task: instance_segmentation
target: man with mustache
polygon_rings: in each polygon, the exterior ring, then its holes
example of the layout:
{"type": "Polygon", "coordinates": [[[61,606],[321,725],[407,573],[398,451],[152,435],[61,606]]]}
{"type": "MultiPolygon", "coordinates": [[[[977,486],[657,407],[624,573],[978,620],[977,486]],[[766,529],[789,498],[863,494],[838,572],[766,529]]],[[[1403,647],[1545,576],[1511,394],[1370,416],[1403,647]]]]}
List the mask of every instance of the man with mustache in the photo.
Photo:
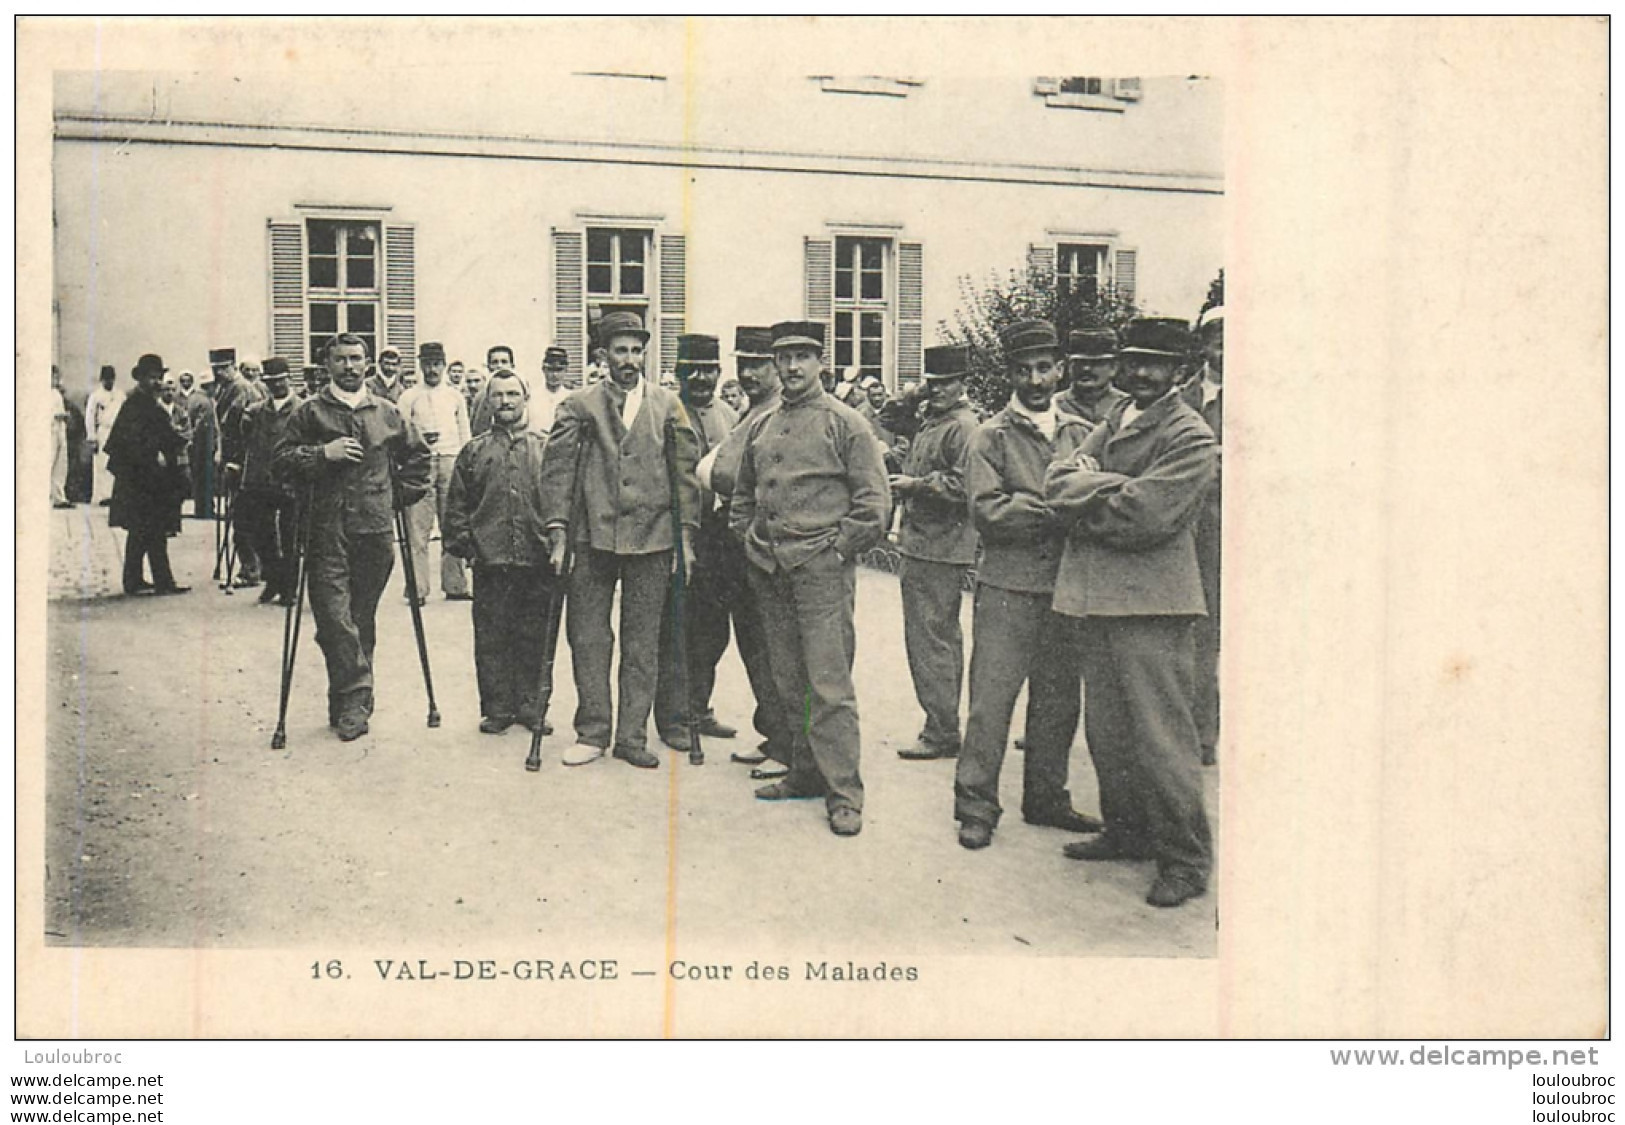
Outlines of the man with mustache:
{"type": "Polygon", "coordinates": [[[1118,368],[1116,333],[1109,328],[1070,331],[1067,338],[1066,375],[1066,391],[1055,396],[1055,407],[1063,412],[1083,419],[1093,428],[1118,404],[1129,397],[1112,385],[1118,368]]]}

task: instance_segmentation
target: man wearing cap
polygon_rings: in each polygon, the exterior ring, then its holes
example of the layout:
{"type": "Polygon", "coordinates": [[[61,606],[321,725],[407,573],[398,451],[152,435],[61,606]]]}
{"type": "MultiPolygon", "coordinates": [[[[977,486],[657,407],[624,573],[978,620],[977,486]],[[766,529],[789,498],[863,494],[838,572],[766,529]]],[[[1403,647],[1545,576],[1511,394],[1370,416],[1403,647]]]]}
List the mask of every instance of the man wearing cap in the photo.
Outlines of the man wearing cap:
{"type": "Polygon", "coordinates": [[[441,531],[440,586],[447,600],[470,600],[464,558],[448,551],[445,528],[446,509],[453,472],[459,453],[472,435],[462,394],[444,381],[446,363],[444,347],[438,342],[425,342],[419,347],[418,362],[423,382],[403,392],[396,407],[430,446],[432,471],[430,492],[408,511],[408,529],[418,589],[406,592],[408,597],[416,597],[421,605],[428,600],[430,585],[428,546],[431,531],[438,519],[441,531]]]}
{"type": "Polygon", "coordinates": [[[922,423],[899,473],[889,477],[890,489],[902,506],[899,546],[902,556],[900,580],[906,650],[916,695],[926,719],[915,744],[898,752],[907,761],[958,757],[960,746],[959,710],[964,662],[960,612],[965,574],[975,559],[977,535],[970,513],[965,477],[969,448],[979,422],[964,393],[970,355],[965,347],[925,348],[926,403],[922,423]]]}
{"type": "Polygon", "coordinates": [[[1067,339],[1066,373],[1067,389],[1055,398],[1055,406],[1064,413],[1083,419],[1092,427],[1099,424],[1117,404],[1129,397],[1112,385],[1118,369],[1116,332],[1108,328],[1069,331],[1067,339]]]}
{"type": "Polygon", "coordinates": [[[367,378],[366,386],[369,393],[376,397],[386,399],[392,403],[397,403],[406,389],[401,380],[402,359],[399,350],[393,346],[386,346],[379,351],[376,371],[367,378]]]}
{"type": "Polygon", "coordinates": [[[809,718],[793,747],[788,775],[756,792],[764,801],[824,796],[832,832],[842,836],[856,835],[862,828],[863,785],[860,774],[860,728],[854,688],[856,559],[882,539],[891,498],[877,443],[860,414],[826,394],[820,377],[825,335],[823,323],[798,321],[775,324],[772,341],[783,392],[780,407],[751,423],[731,502],[730,526],[744,541],[767,635],[771,667],[788,708],[805,699],[809,718]]]}
{"type": "Polygon", "coordinates": [[[288,362],[280,357],[272,357],[264,363],[262,380],[268,398],[249,405],[244,412],[244,468],[238,500],[239,525],[243,528],[243,542],[249,544],[258,559],[265,582],[258,604],[290,604],[294,595],[297,560],[294,495],[285,482],[272,473],[274,455],[298,401],[292,392],[288,362]]]}
{"type": "Polygon", "coordinates": [[[647,728],[658,670],[658,642],[677,549],[691,564],[700,511],[695,434],[677,397],[644,379],[645,346],[649,338],[636,312],[611,312],[602,319],[599,331],[610,358],[610,378],[567,397],[559,406],[547,444],[542,469],[542,509],[549,539],[550,566],[562,574],[568,542],[574,541],[576,558],[569,582],[567,624],[578,703],[574,724],[577,742],[562,755],[565,765],[589,764],[613,747],[613,756],[640,768],[658,768],[660,758],[647,749],[647,728]],[[617,586],[620,594],[620,659],[616,708],[612,711],[610,673],[615,637],[609,622],[617,586]],[[668,419],[676,446],[680,519],[674,521],[665,446],[668,419]]]}
{"type": "Polygon", "coordinates": [[[1096,771],[1106,832],[1093,839],[1066,845],[1065,855],[1080,860],[1157,860],[1158,874],[1146,902],[1170,908],[1204,892],[1212,865],[1210,830],[1203,802],[1199,741],[1192,711],[1194,664],[1192,622],[1206,613],[1194,543],[1194,526],[1218,466],[1217,444],[1210,428],[1179,395],[1178,385],[1192,348],[1187,322],[1170,318],[1141,318],[1124,330],[1119,383],[1130,399],[1118,405],[1073,454],[1055,460],[1046,475],[1045,499],[1070,530],[1056,579],[1054,610],[1076,620],[1074,632],[1086,690],[1085,728],[1096,771]]]}
{"type": "Polygon", "coordinates": [[[105,447],[118,413],[124,402],[125,394],[115,387],[116,369],[111,365],[101,365],[98,380],[99,384],[87,398],[85,412],[85,431],[86,443],[94,457],[92,484],[93,499],[102,506],[110,504],[115,479],[108,469],[105,447]]]}
{"type": "Polygon", "coordinates": [[[502,734],[517,721],[534,731],[539,723],[544,734],[552,732],[542,713],[541,679],[545,658],[545,622],[555,580],[548,566],[548,546],[541,509],[541,471],[546,439],[528,426],[526,418],[527,384],[514,372],[502,371],[490,381],[493,427],[465,444],[456,460],[441,525],[447,552],[472,564],[476,574],[472,608],[476,668],[483,734],[502,734]]]}
{"type": "MultiPolygon", "coordinates": [[[[654,709],[657,731],[668,746],[685,751],[689,748],[688,726],[692,722],[703,736],[732,739],[738,731],[717,719],[711,707],[717,665],[729,645],[729,616],[718,558],[729,535],[725,515],[719,515],[714,492],[700,483],[700,523],[695,543],[696,567],[683,594],[687,667],[679,669],[673,612],[664,617],[660,637],[661,659],[654,709]]],[[[697,438],[697,459],[703,459],[723,442],[738,420],[732,409],[715,397],[720,371],[720,342],[714,335],[679,335],[675,366],[685,411],[697,438]]]]}
{"type": "Polygon", "coordinates": [[[394,565],[392,538],[394,508],[414,504],[429,492],[430,448],[390,401],[371,395],[364,385],[367,356],[365,340],[345,333],[331,339],[324,350],[331,383],[318,395],[296,405],[274,458],[275,472],[309,498],[307,580],[318,643],[327,662],[329,723],[342,741],[350,741],[365,735],[374,704],[373,658],[376,608],[394,565]]]}
{"type": "Polygon", "coordinates": [[[552,345],[545,350],[543,364],[543,386],[531,394],[528,410],[530,427],[545,437],[551,429],[558,405],[571,390],[566,383],[568,372],[568,355],[563,347],[552,345]]]}
{"type": "Polygon", "coordinates": [[[260,585],[260,562],[250,527],[251,513],[244,511],[232,498],[239,491],[245,466],[246,449],[245,418],[250,407],[268,397],[261,382],[248,380],[241,372],[234,348],[211,350],[210,363],[216,383],[215,409],[219,425],[222,465],[222,481],[233,512],[233,526],[239,570],[233,582],[238,589],[260,585]]]}
{"type": "Polygon", "coordinates": [[[1221,462],[1194,530],[1197,557],[1208,614],[1195,625],[1196,665],[1195,715],[1205,766],[1215,764],[1220,722],[1218,669],[1220,649],[1221,592],[1222,474],[1224,329],[1224,308],[1220,306],[1208,309],[1201,317],[1196,334],[1203,362],[1200,371],[1184,389],[1184,398],[1209,426],[1220,446],[1221,462]]]}
{"type": "Polygon", "coordinates": [[[219,433],[214,397],[216,386],[212,370],[205,368],[198,377],[196,388],[187,398],[185,405],[187,411],[191,436],[188,459],[193,501],[193,518],[213,518],[219,457],[219,433]]]}
{"type": "Polygon", "coordinates": [[[127,530],[122,580],[124,593],[130,596],[147,589],[158,595],[181,594],[189,589],[176,583],[167,554],[167,537],[180,532],[180,507],[187,483],[178,463],[185,443],[173,426],[169,410],[160,402],[161,384],[166,370],[160,357],[149,353],[140,357],[132,372],[137,388],[120,407],[103,447],[115,482],[109,508],[109,525],[127,530]],[[150,564],[151,582],[144,580],[143,563],[150,564]]]}
{"type": "Polygon", "coordinates": [[[1044,476],[1052,459],[1075,452],[1092,429],[1085,421],[1057,410],[1054,401],[1062,373],[1059,340],[1051,322],[1031,320],[1012,324],[1000,333],[1012,395],[1006,408],[978,428],[969,452],[967,476],[973,514],[982,544],[975,599],[968,718],[954,789],[960,844],[970,850],[988,846],[1002,814],[998,789],[1015,703],[1024,683],[1028,689],[1022,808],[1026,823],[1078,832],[1099,831],[1100,822],[1074,811],[1068,787],[1070,755],[1080,715],[1080,682],[1074,663],[1065,657],[1069,624],[1050,607],[1066,531],[1043,498],[1044,476]]]}
{"type": "Polygon", "coordinates": [[[749,577],[751,569],[742,540],[729,528],[733,495],[750,428],[759,420],[779,408],[780,382],[773,355],[771,328],[746,326],[737,327],[734,350],[738,382],[749,408],[723,441],[701,460],[698,470],[700,481],[718,499],[714,520],[729,532],[711,540],[716,554],[706,561],[702,574],[717,587],[723,608],[730,614],[733,634],[755,699],[753,726],[764,740],[755,752],[737,751],[731,755],[735,762],[756,766],[771,758],[778,768],[752,771],[760,781],[783,775],[790,763],[793,740],[792,720],[780,699],[772,670],[759,602],[749,577]]]}

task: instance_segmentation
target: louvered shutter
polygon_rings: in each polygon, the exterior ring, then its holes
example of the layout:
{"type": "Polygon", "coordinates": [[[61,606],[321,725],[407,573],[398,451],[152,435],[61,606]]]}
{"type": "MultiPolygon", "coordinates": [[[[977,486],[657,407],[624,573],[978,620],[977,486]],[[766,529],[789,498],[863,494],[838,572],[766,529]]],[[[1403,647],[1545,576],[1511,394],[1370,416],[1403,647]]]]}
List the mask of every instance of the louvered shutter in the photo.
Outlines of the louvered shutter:
{"type": "Polygon", "coordinates": [[[270,335],[272,355],[282,358],[292,366],[302,367],[306,362],[306,311],[304,281],[304,225],[296,220],[268,220],[270,275],[270,335]]]}
{"type": "Polygon", "coordinates": [[[808,320],[823,322],[825,326],[826,354],[833,364],[834,350],[833,309],[833,239],[806,238],[805,243],[805,315],[808,320]]]}
{"type": "Polygon", "coordinates": [[[1121,248],[1116,250],[1114,264],[1114,284],[1118,295],[1131,305],[1137,302],[1137,249],[1121,248]]]}
{"type": "Polygon", "coordinates": [[[900,241],[898,245],[897,363],[897,379],[900,384],[912,383],[921,377],[923,368],[923,245],[918,242],[900,241]]]}
{"type": "Polygon", "coordinates": [[[411,224],[385,224],[384,343],[399,349],[404,369],[415,369],[416,355],[415,250],[415,228],[411,224]]]}
{"type": "Polygon", "coordinates": [[[1028,250],[1027,260],[1029,275],[1036,275],[1053,279],[1056,269],[1056,250],[1053,244],[1031,244],[1028,250]]]}
{"type": "Polygon", "coordinates": [[[586,342],[584,297],[583,233],[578,230],[562,230],[555,228],[552,233],[554,254],[554,339],[569,355],[569,380],[579,383],[584,377],[586,342]]]}
{"type": "Polygon", "coordinates": [[[675,369],[678,337],[686,331],[686,235],[664,234],[659,236],[659,307],[658,311],[659,369],[662,373],[673,373],[675,369]]]}

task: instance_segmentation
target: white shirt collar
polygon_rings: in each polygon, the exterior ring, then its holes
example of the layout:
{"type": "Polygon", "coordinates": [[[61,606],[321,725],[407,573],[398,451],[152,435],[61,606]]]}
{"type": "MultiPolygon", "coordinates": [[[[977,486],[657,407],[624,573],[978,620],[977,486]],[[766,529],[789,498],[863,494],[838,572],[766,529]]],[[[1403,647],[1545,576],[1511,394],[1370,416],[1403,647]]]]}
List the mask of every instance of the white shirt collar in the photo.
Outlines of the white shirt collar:
{"type": "Polygon", "coordinates": [[[644,379],[640,378],[632,388],[626,392],[621,411],[621,419],[625,430],[630,431],[637,417],[644,399],[644,379]]]}
{"type": "Polygon", "coordinates": [[[327,389],[336,399],[353,409],[358,408],[367,396],[367,391],[364,384],[354,392],[346,392],[335,382],[329,382],[327,389]]]}
{"type": "Polygon", "coordinates": [[[1050,407],[1045,413],[1037,413],[1026,408],[1014,394],[1009,401],[1009,409],[1014,413],[1027,419],[1049,440],[1054,439],[1058,422],[1057,412],[1052,399],[1050,407]]]}

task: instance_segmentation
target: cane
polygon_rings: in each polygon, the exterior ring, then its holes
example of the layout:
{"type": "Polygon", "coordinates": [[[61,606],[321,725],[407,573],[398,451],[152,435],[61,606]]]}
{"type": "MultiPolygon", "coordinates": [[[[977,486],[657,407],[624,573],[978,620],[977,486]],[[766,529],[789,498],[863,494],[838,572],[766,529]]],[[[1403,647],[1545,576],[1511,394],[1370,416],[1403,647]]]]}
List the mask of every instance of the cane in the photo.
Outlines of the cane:
{"type": "Polygon", "coordinates": [[[224,495],[214,472],[212,461],[206,470],[211,502],[211,509],[213,517],[216,550],[212,580],[218,582],[221,576],[221,567],[225,555],[224,522],[224,495]]]}
{"type": "Polygon", "coordinates": [[[685,598],[688,575],[683,545],[676,421],[675,417],[667,417],[664,429],[664,443],[671,498],[671,516],[675,555],[675,583],[672,597],[673,637],[689,741],[689,760],[692,765],[702,765],[705,759],[697,724],[698,718],[692,697],[685,620],[685,598]]]}
{"type": "Polygon", "coordinates": [[[573,567],[573,531],[579,487],[588,443],[584,434],[577,430],[578,441],[571,486],[572,504],[572,521],[565,531],[565,553],[548,601],[544,632],[543,662],[538,689],[536,720],[525,765],[526,771],[537,772],[541,766],[541,747],[546,716],[551,700],[557,648],[568,577],[573,567]]]}
{"type": "MultiPolygon", "coordinates": [[[[409,605],[428,699],[427,727],[438,728],[442,723],[435,699],[426,640],[417,593],[417,586],[413,556],[407,529],[407,510],[404,504],[397,503],[395,513],[396,533],[401,552],[409,605]]],[[[394,492],[398,499],[400,495],[398,486],[394,492]]]]}
{"type": "Polygon", "coordinates": [[[233,594],[232,583],[236,565],[237,553],[237,537],[234,529],[235,511],[240,493],[239,487],[234,484],[229,486],[229,492],[225,503],[224,526],[224,552],[225,562],[224,575],[220,587],[228,596],[233,594]]]}
{"type": "Polygon", "coordinates": [[[278,719],[271,741],[271,749],[280,750],[286,747],[286,718],[297,651],[308,572],[306,558],[308,547],[312,489],[307,487],[300,510],[294,547],[297,571],[294,600],[288,606],[284,622],[283,657],[278,719]]]}

